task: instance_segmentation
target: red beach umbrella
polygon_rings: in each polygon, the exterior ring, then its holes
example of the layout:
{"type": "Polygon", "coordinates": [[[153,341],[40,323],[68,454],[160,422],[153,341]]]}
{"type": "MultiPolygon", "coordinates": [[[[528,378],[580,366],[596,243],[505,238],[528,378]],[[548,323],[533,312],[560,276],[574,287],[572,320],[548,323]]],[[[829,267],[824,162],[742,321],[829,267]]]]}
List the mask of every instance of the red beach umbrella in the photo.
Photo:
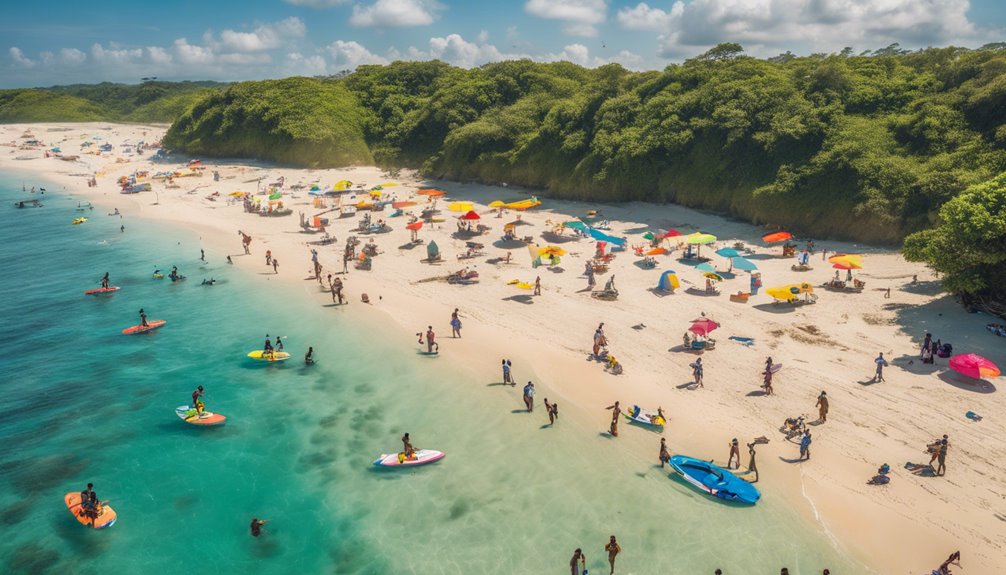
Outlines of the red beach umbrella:
{"type": "Polygon", "coordinates": [[[471,221],[480,219],[480,216],[474,211],[469,211],[460,217],[460,219],[465,220],[471,221]]]}
{"type": "Polygon", "coordinates": [[[998,377],[1000,374],[1000,370],[994,363],[983,357],[973,354],[961,354],[950,358],[949,363],[950,368],[963,375],[977,379],[990,378],[998,377]]]}
{"type": "Polygon", "coordinates": [[[417,231],[421,229],[423,225],[423,221],[417,221],[408,224],[405,226],[407,230],[417,231]]]}
{"type": "Polygon", "coordinates": [[[705,336],[719,327],[719,324],[707,318],[702,318],[692,322],[692,326],[688,330],[699,335],[705,336]]]}
{"type": "Polygon", "coordinates": [[[774,243],[791,239],[793,237],[791,233],[787,232],[778,232],[769,234],[762,237],[762,240],[767,243],[774,243]]]}

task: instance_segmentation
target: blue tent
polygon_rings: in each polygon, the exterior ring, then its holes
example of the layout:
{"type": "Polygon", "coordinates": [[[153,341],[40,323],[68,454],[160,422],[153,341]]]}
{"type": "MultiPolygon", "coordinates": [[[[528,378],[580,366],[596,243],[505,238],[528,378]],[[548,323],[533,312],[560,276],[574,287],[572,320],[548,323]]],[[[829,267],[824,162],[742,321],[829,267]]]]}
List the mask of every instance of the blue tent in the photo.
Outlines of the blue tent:
{"type": "Polygon", "coordinates": [[[657,290],[669,292],[681,287],[675,272],[671,270],[667,270],[662,273],[658,282],[657,290]]]}

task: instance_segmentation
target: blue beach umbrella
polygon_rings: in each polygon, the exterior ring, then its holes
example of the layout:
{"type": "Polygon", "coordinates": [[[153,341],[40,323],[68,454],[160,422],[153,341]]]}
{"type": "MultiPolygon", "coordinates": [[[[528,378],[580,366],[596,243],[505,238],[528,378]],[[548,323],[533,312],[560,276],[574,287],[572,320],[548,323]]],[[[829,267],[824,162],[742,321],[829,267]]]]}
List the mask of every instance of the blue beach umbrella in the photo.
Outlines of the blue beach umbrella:
{"type": "Polygon", "coordinates": [[[715,251],[716,254],[726,258],[730,258],[740,256],[740,252],[733,248],[722,248],[715,251]]]}
{"type": "Polygon", "coordinates": [[[695,266],[696,270],[708,272],[715,272],[715,267],[711,264],[707,262],[703,262],[695,266]]]}
{"type": "Polygon", "coordinates": [[[755,263],[749,260],[742,257],[733,257],[731,261],[732,267],[744,271],[754,271],[758,269],[755,263]]]}

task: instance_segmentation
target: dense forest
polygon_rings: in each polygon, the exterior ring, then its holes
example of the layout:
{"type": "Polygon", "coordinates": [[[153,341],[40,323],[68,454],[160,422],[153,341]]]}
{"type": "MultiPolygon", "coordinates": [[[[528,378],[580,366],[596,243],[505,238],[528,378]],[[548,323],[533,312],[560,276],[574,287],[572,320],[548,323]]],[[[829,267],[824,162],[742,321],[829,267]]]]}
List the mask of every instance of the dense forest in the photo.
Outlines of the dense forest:
{"type": "Polygon", "coordinates": [[[511,183],[539,189],[544,196],[609,202],[635,200],[670,202],[718,211],[759,223],[779,225],[805,235],[890,243],[904,241],[907,256],[931,262],[957,291],[994,291],[1006,301],[1006,234],[1003,230],[1006,160],[1006,43],[971,49],[953,47],[906,51],[896,45],[855,55],[852,50],[799,57],[788,53],[764,60],[746,56],[738,44],[722,44],[701,55],[658,71],[631,72],[616,64],[590,69],[566,62],[505,61],[467,70],[436,61],[360,67],[351,74],[217,85],[159,83],[156,95],[147,87],[107,85],[0,92],[0,121],[83,120],[174,121],[164,141],[172,148],[198,155],[252,157],[317,168],[374,162],[387,167],[415,167],[431,178],[511,183]],[[986,222],[973,228],[964,248],[948,239],[947,223],[980,217],[973,204],[983,205],[986,222]]]}

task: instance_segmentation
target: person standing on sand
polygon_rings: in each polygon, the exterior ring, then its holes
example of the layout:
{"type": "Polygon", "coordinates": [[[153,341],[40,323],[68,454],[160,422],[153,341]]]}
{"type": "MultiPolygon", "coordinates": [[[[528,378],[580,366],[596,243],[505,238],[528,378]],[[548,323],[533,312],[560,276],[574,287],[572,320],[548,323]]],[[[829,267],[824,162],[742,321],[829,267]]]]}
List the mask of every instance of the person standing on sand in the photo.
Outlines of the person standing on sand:
{"type": "Polygon", "coordinates": [[[772,386],[773,374],[771,366],[771,358],[769,358],[769,363],[763,373],[763,382],[762,389],[765,391],[766,395],[773,395],[774,391],[772,386]]]}
{"type": "Polygon", "coordinates": [[[250,244],[252,240],[251,236],[248,235],[239,230],[238,233],[242,238],[242,244],[244,251],[245,255],[250,255],[250,244]]]}
{"type": "Polygon", "coordinates": [[[334,302],[337,297],[340,305],[344,303],[343,292],[344,286],[341,278],[335,278],[332,283],[333,297],[334,302]]]}
{"type": "Polygon", "coordinates": [[[267,250],[265,254],[265,261],[267,266],[271,265],[272,261],[272,257],[271,250],[267,250]]]}
{"type": "Polygon", "coordinates": [[[540,276],[536,276],[533,295],[536,296],[540,296],[541,294],[541,283],[540,276]]]}
{"type": "Polygon", "coordinates": [[[754,482],[758,482],[758,472],[756,464],[756,451],[754,447],[756,443],[748,443],[747,445],[749,452],[749,462],[748,469],[754,473],[755,477],[754,482]]]}
{"type": "Polygon", "coordinates": [[[549,424],[550,426],[554,424],[554,415],[552,410],[553,406],[546,397],[543,401],[544,406],[549,419],[549,424]]]}
{"type": "Polygon", "coordinates": [[[274,274],[278,274],[278,259],[273,258],[275,259],[272,259],[272,266],[274,270],[274,274]]]}
{"type": "Polygon", "coordinates": [[[819,420],[822,424],[827,421],[827,415],[829,408],[829,401],[826,392],[822,390],[822,391],[818,397],[815,407],[818,407],[819,411],[819,420]]]}
{"type": "Polygon", "coordinates": [[[614,437],[618,437],[618,430],[617,428],[619,417],[621,414],[620,406],[620,402],[616,401],[614,404],[604,408],[612,411],[612,419],[610,425],[609,431],[610,435],[614,437]]]}
{"type": "Polygon", "coordinates": [[[455,308],[451,315],[450,323],[452,330],[452,338],[460,338],[461,336],[460,331],[461,327],[461,323],[458,314],[458,308],[455,308]]]}
{"type": "Polygon", "coordinates": [[[658,457],[661,464],[661,468],[663,468],[670,458],[670,455],[666,443],[666,439],[662,437],[661,439],[659,452],[658,457]]]}
{"type": "Polygon", "coordinates": [[[610,575],[613,575],[614,571],[614,567],[616,556],[622,551],[618,543],[617,543],[615,535],[611,535],[609,541],[604,548],[607,553],[610,566],[610,575]]]}
{"type": "Polygon", "coordinates": [[[948,443],[948,436],[944,435],[937,450],[937,454],[938,466],[936,470],[936,475],[940,476],[944,475],[946,470],[945,463],[949,444],[948,443]]]}
{"type": "Polygon", "coordinates": [[[508,383],[512,386],[515,386],[515,382],[512,377],[511,370],[511,362],[507,359],[503,359],[502,361],[503,381],[503,385],[508,383]]]}
{"type": "Polygon", "coordinates": [[[704,369],[701,358],[697,358],[695,362],[690,365],[693,369],[694,385],[700,388],[704,387],[703,382],[704,369]]]}
{"type": "MultiPolygon", "coordinates": [[[[426,334],[428,353],[434,353],[435,348],[438,353],[439,345],[435,341],[435,334],[433,330],[432,331],[432,326],[428,326],[426,334]]],[[[420,343],[422,343],[422,338],[420,338],[420,343]]]]}
{"type": "Polygon", "coordinates": [[[876,365],[876,371],[874,376],[871,382],[884,382],[883,373],[883,368],[889,364],[884,357],[883,352],[880,352],[878,356],[874,361],[876,365]]]}
{"type": "Polygon", "coordinates": [[[805,459],[809,460],[810,456],[809,447],[812,441],[812,439],[809,428],[808,430],[805,430],[800,442],[800,459],[801,461],[805,459]]]}
{"type": "Polygon", "coordinates": [[[740,464],[739,443],[737,438],[733,438],[729,446],[729,455],[727,465],[727,469],[731,469],[732,463],[736,456],[736,468],[740,469],[740,464]]]}
{"type": "Polygon", "coordinates": [[[577,563],[579,562],[582,569],[586,573],[585,560],[586,560],[585,556],[580,548],[576,548],[569,564],[571,571],[570,570],[571,575],[580,575],[577,570],[577,563]]]}
{"type": "Polygon", "coordinates": [[[534,385],[531,381],[527,381],[529,382],[524,386],[523,391],[523,400],[527,410],[529,413],[533,411],[533,399],[535,390],[534,385]]]}

